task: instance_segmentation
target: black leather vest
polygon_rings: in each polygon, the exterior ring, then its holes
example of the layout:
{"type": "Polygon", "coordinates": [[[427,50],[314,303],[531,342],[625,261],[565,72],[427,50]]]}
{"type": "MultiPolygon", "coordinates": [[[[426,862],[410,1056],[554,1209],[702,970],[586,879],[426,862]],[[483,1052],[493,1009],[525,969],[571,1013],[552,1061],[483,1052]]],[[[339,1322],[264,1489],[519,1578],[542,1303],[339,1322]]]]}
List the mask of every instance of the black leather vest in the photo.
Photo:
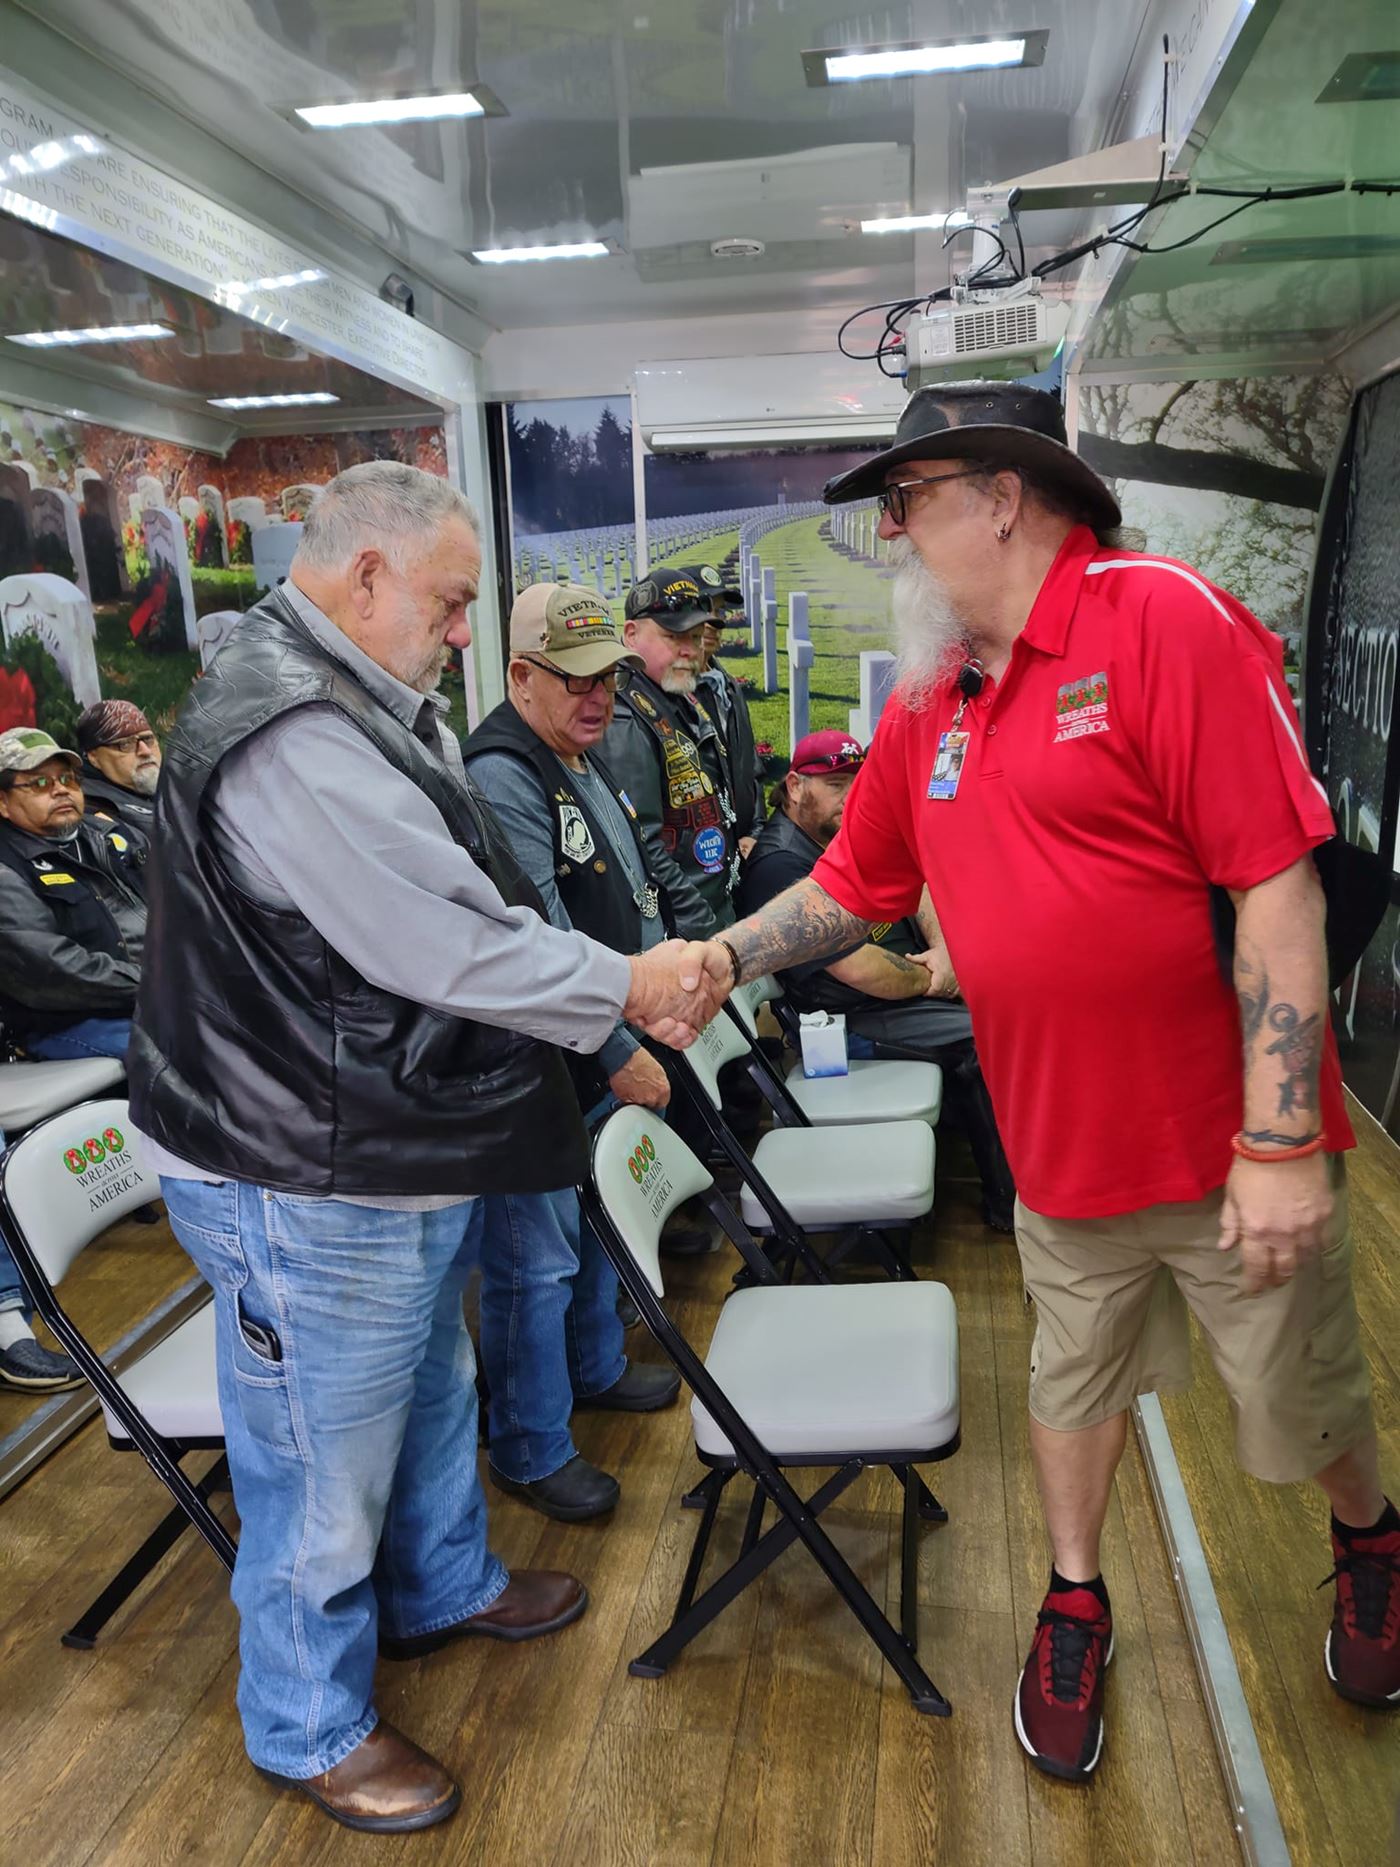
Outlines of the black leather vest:
{"type": "Polygon", "coordinates": [[[738,858],[734,808],[728,790],[727,754],[717,725],[700,698],[670,695],[638,670],[616,704],[629,707],[655,738],[661,765],[660,786],[662,805],[661,840],[718,919],[727,919],[729,901],[738,880],[738,858]]]}
{"type": "Polygon", "coordinates": [[[347,669],[322,649],[276,592],[252,609],[183,705],[166,750],[149,878],[149,937],[128,1068],[135,1125],[176,1155],[214,1174],[310,1196],[468,1194],[553,1190],[576,1183],[586,1169],[586,1141],[560,1053],[527,1036],[439,1013],[368,983],[299,913],[263,906],[236,887],[219,861],[202,815],[208,786],[223,757],[269,722],[300,706],[327,702],[363,731],[387,761],[431,798],[451,835],[488,874],[509,905],[541,906],[537,892],[521,874],[481,798],[446,769],[347,669]]]}
{"type": "MultiPolygon", "coordinates": [[[[74,839],[64,842],[37,837],[0,821],[0,862],[28,885],[53,917],[55,934],[88,951],[101,952],[113,958],[140,961],[140,949],[132,952],[105,897],[123,887],[132,901],[132,912],[144,893],[143,864],[145,845],[138,832],[133,841],[122,826],[97,823],[87,818],[74,839]]],[[[42,1037],[68,1028],[90,1013],[37,1009],[0,993],[0,1023],[17,1040],[42,1037]]],[[[116,1017],[124,1014],[115,1009],[105,1015],[116,1017]]]]}

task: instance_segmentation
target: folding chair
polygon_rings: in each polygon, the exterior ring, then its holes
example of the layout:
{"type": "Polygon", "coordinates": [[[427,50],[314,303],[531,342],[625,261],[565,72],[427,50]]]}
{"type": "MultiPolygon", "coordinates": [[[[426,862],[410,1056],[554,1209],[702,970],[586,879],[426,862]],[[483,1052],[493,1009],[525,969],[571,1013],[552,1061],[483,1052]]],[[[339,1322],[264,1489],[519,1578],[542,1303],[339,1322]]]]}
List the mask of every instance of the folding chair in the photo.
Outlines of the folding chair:
{"type": "Polygon", "coordinates": [[[628,1668],[636,1676],[655,1677],[794,1541],[802,1542],[902,1681],[919,1711],[947,1716],[951,1708],[917,1660],[918,1520],[945,1522],[947,1514],[913,1467],[952,1456],[960,1440],[957,1320],[952,1294],[941,1283],[790,1286],[782,1283],[703,1165],[679,1137],[647,1111],[627,1106],[610,1116],[594,1138],[591,1182],[579,1195],[623,1286],[693,1392],[692,1418],[697,1454],[709,1469],[698,1490],[702,1511],[671,1624],[628,1668]],[[747,1264],[754,1283],[727,1298],[704,1360],[660,1306],[664,1290],[658,1244],[662,1226],[676,1204],[698,1194],[747,1264]],[[900,1628],[896,1632],[818,1520],[865,1468],[888,1466],[903,1488],[900,1628]],[[740,1553],[732,1565],[697,1594],[723,1491],[740,1471],[754,1483],[740,1553]],[[804,1500],[784,1472],[800,1466],[837,1468],[804,1500]],[[765,1534],[762,1516],[771,1501],[779,1519],[765,1534]]]}
{"type": "Polygon", "coordinates": [[[62,1639],[67,1646],[89,1649],[112,1614],[125,1602],[189,1524],[196,1528],[228,1569],[233,1567],[236,1544],[208,1506],[211,1493],[228,1486],[227,1461],[222,1455],[196,1484],[178,1462],[191,1450],[224,1451],[224,1437],[216,1383],[212,1300],[116,1377],[71,1320],[55,1291],[84,1249],[110,1225],[160,1196],[159,1179],[143,1165],[124,1098],[84,1102],[34,1127],[9,1149],[0,1168],[0,1226],[37,1311],[98,1394],[113,1449],[139,1451],[176,1500],[174,1507],[62,1639]]]}
{"type": "Polygon", "coordinates": [[[821,1264],[807,1234],[830,1231],[839,1237],[827,1261],[833,1266],[864,1240],[871,1242],[893,1276],[910,1281],[915,1277],[907,1257],[885,1234],[907,1229],[931,1210],[934,1197],[934,1133],[925,1120],[813,1128],[798,1114],[792,1124],[765,1132],[749,1157],[723,1117],[719,1072],[729,1062],[753,1057],[748,1037],[737,1020],[721,1012],[706,1026],[691,1049],[669,1055],[675,1080],[717,1147],[743,1183],[739,1208],[750,1231],[771,1234],[780,1254],[801,1261],[811,1275],[819,1275],[821,1264]]]}
{"type": "Polygon", "coordinates": [[[807,1079],[800,1061],[781,1079],[759,1043],[755,1013],[757,1004],[777,1002],[775,998],[754,999],[739,988],[723,1009],[741,1025],[751,1050],[750,1073],[764,1072],[771,1098],[791,1105],[809,1124],[819,1127],[920,1119],[935,1127],[942,1109],[942,1070],[937,1064],[925,1061],[850,1058],[846,1076],[807,1079]]]}
{"type": "Polygon", "coordinates": [[[123,1064],[115,1059],[96,1059],[0,1061],[0,1129],[10,1141],[20,1132],[54,1114],[121,1084],[124,1078],[123,1064]]]}

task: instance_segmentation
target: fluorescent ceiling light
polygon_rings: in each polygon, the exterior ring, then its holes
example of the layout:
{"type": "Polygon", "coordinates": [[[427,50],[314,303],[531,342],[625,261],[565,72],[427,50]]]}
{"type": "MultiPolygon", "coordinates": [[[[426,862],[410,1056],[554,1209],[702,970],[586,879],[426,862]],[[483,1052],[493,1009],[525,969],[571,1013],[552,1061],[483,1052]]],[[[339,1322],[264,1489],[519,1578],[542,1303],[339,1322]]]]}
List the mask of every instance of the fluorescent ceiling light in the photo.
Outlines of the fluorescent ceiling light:
{"type": "Polygon", "coordinates": [[[58,217],[56,210],[0,186],[0,211],[49,230],[56,228],[58,217]]]}
{"type": "Polygon", "coordinates": [[[970,216],[961,210],[946,214],[913,215],[867,219],[860,221],[860,231],[865,234],[905,233],[928,230],[943,231],[970,225],[970,216]]]}
{"type": "Polygon", "coordinates": [[[32,347],[47,347],[95,344],[165,338],[174,334],[166,325],[152,323],[135,324],[60,330],[9,335],[9,341],[32,347]]]}
{"type": "Polygon", "coordinates": [[[285,289],[322,280],[327,276],[323,269],[307,268],[296,272],[259,278],[254,280],[230,282],[223,287],[226,292],[236,295],[243,295],[253,292],[285,289]]]}
{"type": "Polygon", "coordinates": [[[298,392],[288,393],[209,398],[209,406],[236,410],[266,407],[282,407],[338,403],[339,399],[336,395],[326,392],[298,392]]]}
{"type": "Polygon", "coordinates": [[[479,117],[487,114],[486,104],[472,91],[423,96],[359,101],[297,107],[294,114],[312,128],[327,129],[408,122],[479,117]]]}
{"type": "Polygon", "coordinates": [[[572,259],[599,258],[610,256],[610,247],[599,241],[476,250],[470,256],[479,263],[496,264],[572,259]]]}
{"type": "Polygon", "coordinates": [[[1043,63],[1048,32],[1039,30],[1001,37],[995,36],[917,43],[872,44],[805,51],[802,55],[808,85],[816,86],[1038,65],[1043,63]]]}

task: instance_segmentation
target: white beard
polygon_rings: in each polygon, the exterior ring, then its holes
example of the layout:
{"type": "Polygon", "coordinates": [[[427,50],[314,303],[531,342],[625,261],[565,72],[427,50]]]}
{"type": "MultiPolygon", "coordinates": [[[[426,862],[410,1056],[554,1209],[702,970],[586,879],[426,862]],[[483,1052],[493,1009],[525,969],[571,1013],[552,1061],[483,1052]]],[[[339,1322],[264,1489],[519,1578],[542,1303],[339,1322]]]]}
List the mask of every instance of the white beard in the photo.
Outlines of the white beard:
{"type": "Polygon", "coordinates": [[[698,679],[697,672],[691,668],[679,668],[673,665],[661,678],[659,684],[665,693],[679,695],[692,695],[697,691],[698,679]]]}
{"type": "Polygon", "coordinates": [[[925,565],[909,537],[900,537],[891,542],[888,560],[896,573],[891,597],[896,641],[896,682],[902,701],[914,711],[922,710],[945,683],[966,651],[967,633],[941,580],[925,565]]]}

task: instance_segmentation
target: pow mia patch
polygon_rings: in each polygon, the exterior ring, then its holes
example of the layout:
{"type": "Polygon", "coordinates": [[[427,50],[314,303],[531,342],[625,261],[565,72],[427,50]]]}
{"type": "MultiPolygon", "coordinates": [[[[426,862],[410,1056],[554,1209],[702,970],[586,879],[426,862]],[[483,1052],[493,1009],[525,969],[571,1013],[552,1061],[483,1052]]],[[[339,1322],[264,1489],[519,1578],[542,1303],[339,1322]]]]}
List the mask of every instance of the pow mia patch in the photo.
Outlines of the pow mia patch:
{"type": "Polygon", "coordinates": [[[700,579],[706,586],[719,586],[721,581],[720,576],[716,568],[712,566],[706,566],[701,569],[700,579]]]}
{"type": "Polygon", "coordinates": [[[561,804],[560,809],[560,822],[561,844],[566,855],[576,862],[581,862],[594,854],[595,845],[582,812],[573,804],[561,804]]]}

